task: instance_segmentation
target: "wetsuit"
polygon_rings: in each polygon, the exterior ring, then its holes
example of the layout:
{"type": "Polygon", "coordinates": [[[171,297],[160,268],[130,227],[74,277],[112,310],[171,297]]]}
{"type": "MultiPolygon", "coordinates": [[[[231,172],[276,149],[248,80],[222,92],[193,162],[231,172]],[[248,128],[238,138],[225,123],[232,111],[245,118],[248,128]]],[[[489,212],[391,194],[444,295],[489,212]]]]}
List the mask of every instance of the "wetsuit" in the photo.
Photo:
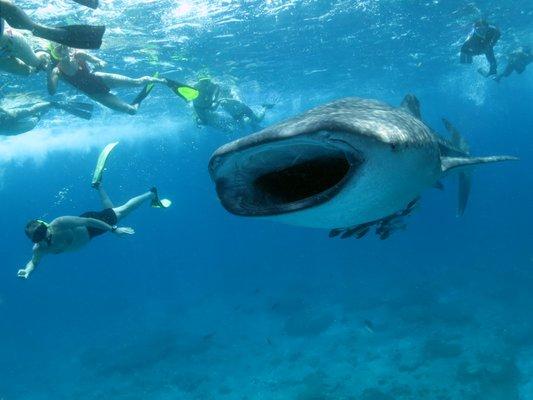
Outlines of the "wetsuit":
{"type": "Polygon", "coordinates": [[[77,60],[78,66],[76,73],[70,76],[63,71],[60,63],[59,68],[62,79],[66,81],[82,92],[88,95],[95,95],[106,94],[110,92],[110,88],[107,86],[102,78],[97,76],[91,72],[87,62],[83,60],[77,60]]]}
{"type": "Polygon", "coordinates": [[[193,101],[193,105],[200,124],[209,125],[212,115],[211,115],[218,107],[218,100],[220,93],[220,87],[209,79],[201,79],[196,86],[196,88],[199,92],[198,97],[193,101]]]}
{"type": "Polygon", "coordinates": [[[461,49],[461,63],[470,64],[473,60],[473,56],[484,54],[486,57],[490,65],[490,69],[488,75],[493,75],[497,73],[497,62],[494,53],[493,47],[499,39],[501,35],[499,30],[494,26],[488,25],[486,34],[482,36],[474,29],[466,40],[461,49]]]}
{"type": "MultiPolygon", "coordinates": [[[[99,220],[104,222],[111,226],[115,226],[118,222],[117,216],[115,212],[112,208],[108,208],[103,210],[99,212],[91,211],[83,213],[80,217],[87,218],[91,218],[99,220]]],[[[108,231],[103,230],[96,228],[91,227],[87,227],[88,234],[90,239],[108,232],[108,231]]]]}

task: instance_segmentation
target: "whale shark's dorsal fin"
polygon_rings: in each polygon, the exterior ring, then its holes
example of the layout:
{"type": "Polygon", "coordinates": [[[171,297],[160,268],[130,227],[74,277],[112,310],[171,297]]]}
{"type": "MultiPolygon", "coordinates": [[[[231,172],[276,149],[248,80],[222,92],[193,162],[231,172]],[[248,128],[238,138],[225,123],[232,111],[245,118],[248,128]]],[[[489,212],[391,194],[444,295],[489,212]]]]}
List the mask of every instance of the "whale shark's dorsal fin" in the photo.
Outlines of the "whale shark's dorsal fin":
{"type": "Polygon", "coordinates": [[[402,109],[403,108],[411,114],[418,119],[422,120],[420,108],[420,103],[418,99],[415,95],[411,94],[407,94],[404,98],[401,104],[402,109]]]}

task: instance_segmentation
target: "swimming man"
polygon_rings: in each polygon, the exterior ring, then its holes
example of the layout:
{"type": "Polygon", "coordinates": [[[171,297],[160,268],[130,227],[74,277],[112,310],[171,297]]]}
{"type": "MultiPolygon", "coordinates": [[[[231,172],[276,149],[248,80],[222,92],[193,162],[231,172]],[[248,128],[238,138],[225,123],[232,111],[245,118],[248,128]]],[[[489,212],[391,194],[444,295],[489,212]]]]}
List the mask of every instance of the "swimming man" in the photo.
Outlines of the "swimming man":
{"type": "Polygon", "coordinates": [[[240,127],[250,126],[255,129],[264,118],[267,109],[273,108],[273,104],[263,104],[261,112],[255,113],[249,106],[245,104],[230,93],[224,95],[220,86],[208,78],[202,78],[195,87],[199,92],[198,97],[193,101],[193,105],[195,112],[198,125],[203,125],[210,126],[228,132],[240,127]]]}
{"type": "Polygon", "coordinates": [[[524,46],[511,53],[508,57],[508,62],[506,67],[503,72],[499,74],[495,77],[495,81],[499,82],[503,77],[509,77],[515,70],[517,74],[522,74],[525,70],[528,65],[533,62],[533,53],[530,46],[524,46]]]}
{"type": "MultiPolygon", "coordinates": [[[[86,212],[79,216],[65,216],[59,217],[48,223],[41,220],[30,220],[26,226],[25,233],[34,244],[32,257],[25,267],[18,271],[18,277],[27,279],[46,254],[56,254],[78,250],[88,244],[93,238],[109,232],[121,236],[134,234],[134,230],[129,227],[119,227],[118,224],[133,211],[150,199],[152,207],[159,208],[166,208],[171,204],[167,199],[160,200],[155,188],[139,196],[133,198],[121,206],[115,207],[101,185],[101,175],[105,167],[105,161],[109,153],[104,150],[101,155],[95,173],[96,179],[93,183],[93,187],[98,191],[102,204],[103,210],[86,212]]],[[[112,144],[111,149],[116,145],[112,144]]]]}
{"type": "Polygon", "coordinates": [[[493,48],[499,39],[500,37],[500,30],[494,26],[489,24],[486,20],[480,20],[475,23],[472,31],[464,43],[461,49],[460,62],[464,64],[471,64],[473,61],[473,56],[484,54],[490,65],[489,72],[485,75],[495,75],[497,72],[497,62],[495,57],[493,48]]]}

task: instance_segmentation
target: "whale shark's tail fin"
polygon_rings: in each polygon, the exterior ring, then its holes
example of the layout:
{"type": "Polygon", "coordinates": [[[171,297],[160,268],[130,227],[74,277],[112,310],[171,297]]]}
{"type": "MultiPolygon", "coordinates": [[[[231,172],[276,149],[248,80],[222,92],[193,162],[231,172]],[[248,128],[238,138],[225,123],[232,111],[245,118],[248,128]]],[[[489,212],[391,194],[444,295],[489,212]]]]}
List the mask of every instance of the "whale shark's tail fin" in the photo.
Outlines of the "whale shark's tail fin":
{"type": "Polygon", "coordinates": [[[462,216],[465,211],[471,189],[471,169],[467,167],[481,164],[513,160],[517,160],[517,157],[505,156],[470,157],[469,147],[467,143],[456,128],[447,120],[443,118],[442,120],[447,130],[451,133],[452,137],[451,141],[454,147],[464,153],[465,157],[441,157],[441,168],[444,173],[457,168],[459,169],[458,202],[457,216],[462,216]]]}

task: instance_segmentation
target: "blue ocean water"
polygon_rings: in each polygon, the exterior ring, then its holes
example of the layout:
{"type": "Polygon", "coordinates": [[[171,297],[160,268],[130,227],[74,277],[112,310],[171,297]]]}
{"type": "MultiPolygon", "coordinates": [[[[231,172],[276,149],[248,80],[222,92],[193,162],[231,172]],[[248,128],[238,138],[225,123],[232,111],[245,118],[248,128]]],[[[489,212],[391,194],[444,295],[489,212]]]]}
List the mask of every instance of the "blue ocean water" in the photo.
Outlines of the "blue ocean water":
{"type": "MultiPolygon", "coordinates": [[[[372,98],[397,105],[408,92],[419,96],[425,121],[443,135],[442,115],[451,120],[465,136],[474,154],[511,154],[521,157],[519,162],[479,167],[475,172],[470,203],[464,218],[456,218],[456,180],[445,180],[445,190],[424,192],[419,210],[408,220],[408,227],[384,242],[373,236],[360,241],[328,239],[327,232],[232,216],[221,207],[206,167],[215,148],[244,134],[197,127],[190,107],[164,87],[157,86],[135,116],[123,116],[100,106],[90,123],[52,112],[33,131],[16,137],[0,138],[0,257],[0,400],[66,399],[220,399],[503,400],[533,400],[533,236],[530,229],[533,216],[532,69],[496,83],[477,74],[478,67],[487,67],[482,56],[469,66],[458,64],[458,51],[474,20],[485,15],[503,31],[495,51],[502,68],[506,55],[520,45],[533,43],[533,4],[529,1],[369,1],[214,1],[102,0],[99,10],[88,10],[68,1],[15,1],[35,19],[47,24],[100,23],[108,26],[102,49],[94,53],[108,62],[107,71],[134,76],[159,74],[191,84],[205,74],[237,90],[243,100],[254,107],[273,99],[278,101],[262,124],[266,126],[331,100],[349,96],[372,98]],[[100,208],[97,195],[89,184],[99,151],[111,141],[121,141],[109,160],[103,183],[116,204],[155,186],[175,203],[167,211],[142,207],[125,221],[137,231],[133,237],[101,236],[80,252],[46,257],[28,281],[15,276],[31,257],[31,244],[24,235],[24,226],[30,218],[50,219],[100,208]]],[[[44,74],[23,78],[0,73],[3,101],[14,101],[16,95],[47,97],[44,74]]],[[[87,102],[81,94],[63,84],[60,92],[87,102]]],[[[124,97],[133,98],[138,89],[121,90],[124,97]]]]}

